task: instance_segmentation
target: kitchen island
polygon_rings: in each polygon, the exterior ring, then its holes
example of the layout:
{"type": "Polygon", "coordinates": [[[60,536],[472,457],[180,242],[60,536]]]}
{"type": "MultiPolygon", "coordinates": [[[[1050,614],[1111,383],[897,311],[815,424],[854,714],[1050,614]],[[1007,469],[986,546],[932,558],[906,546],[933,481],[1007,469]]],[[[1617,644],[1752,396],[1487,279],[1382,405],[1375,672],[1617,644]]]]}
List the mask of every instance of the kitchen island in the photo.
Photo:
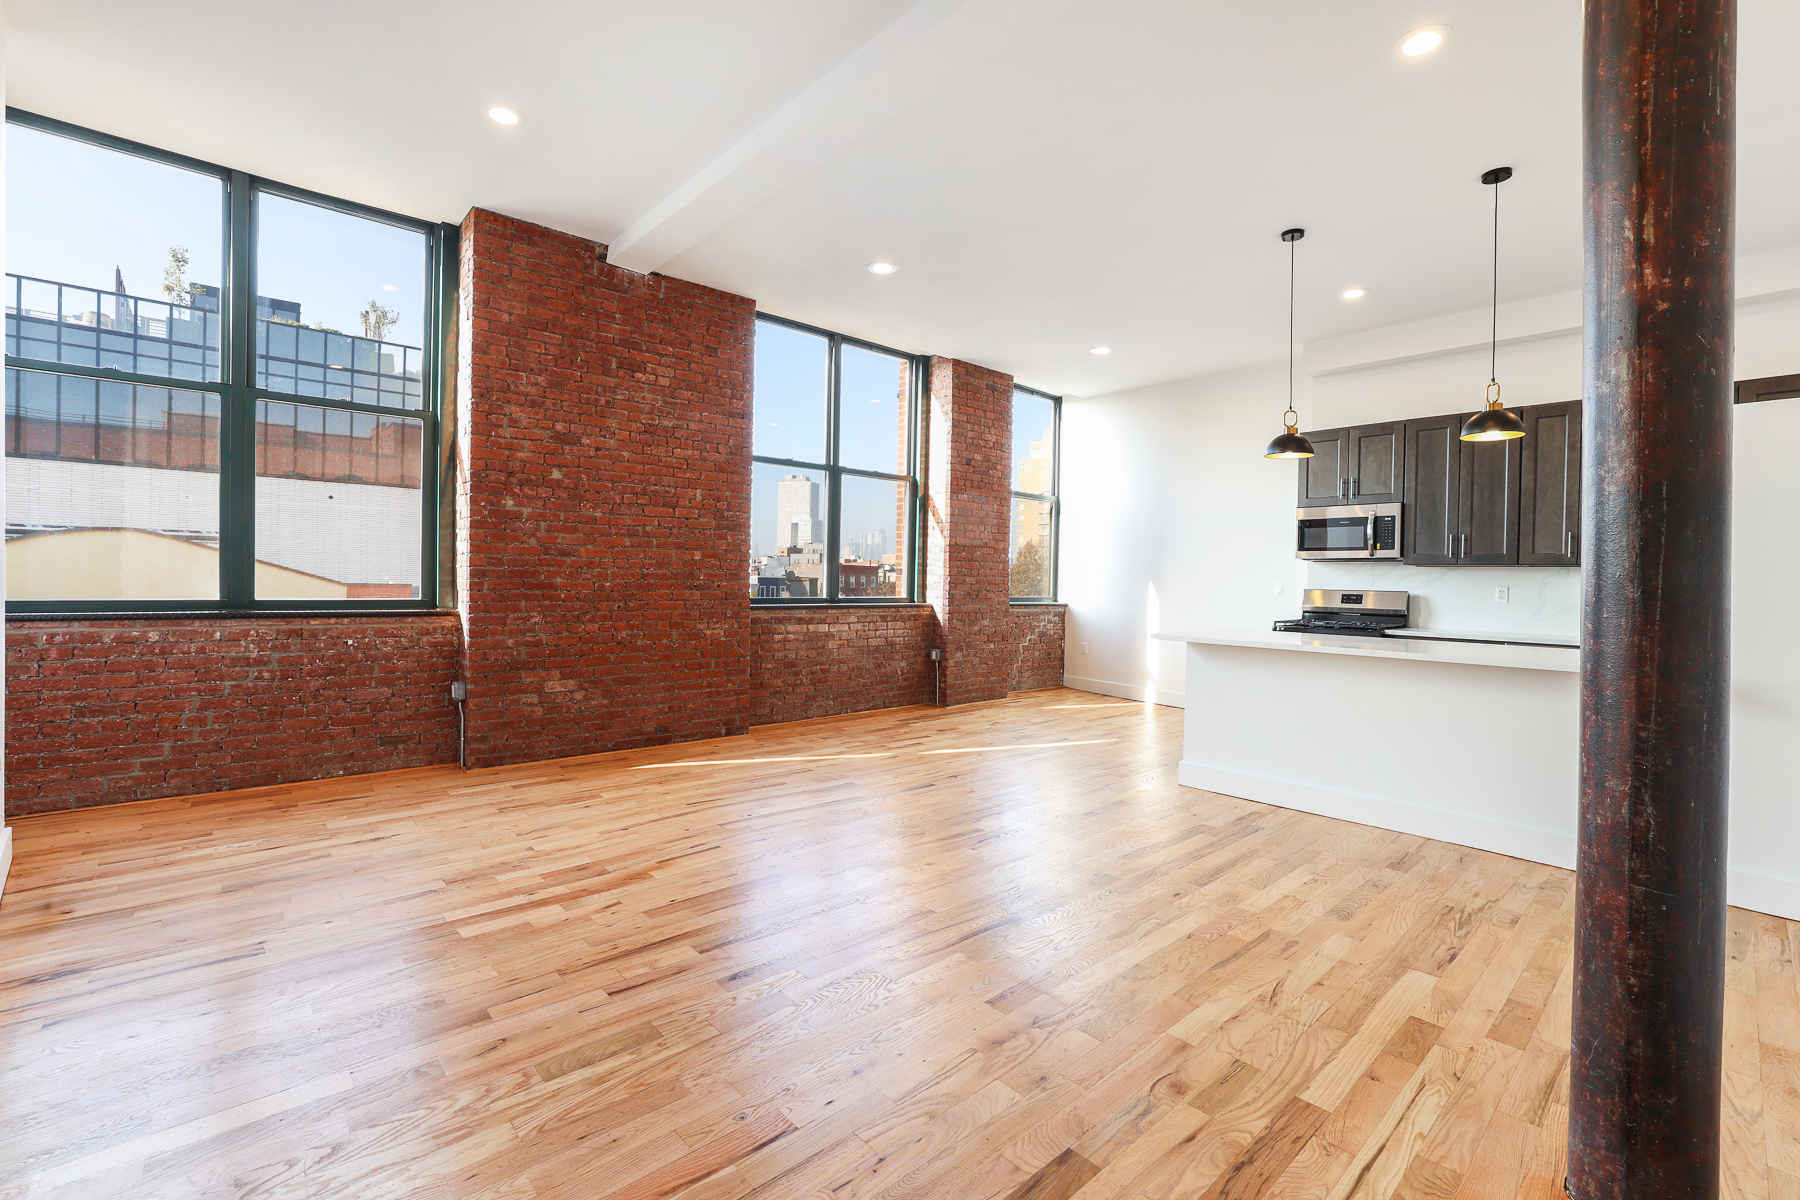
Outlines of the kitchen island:
{"type": "Polygon", "coordinates": [[[1184,749],[1178,780],[1187,786],[1485,849],[1563,867],[1575,865],[1580,651],[1571,647],[1239,630],[1157,634],[1187,644],[1184,749]]]}

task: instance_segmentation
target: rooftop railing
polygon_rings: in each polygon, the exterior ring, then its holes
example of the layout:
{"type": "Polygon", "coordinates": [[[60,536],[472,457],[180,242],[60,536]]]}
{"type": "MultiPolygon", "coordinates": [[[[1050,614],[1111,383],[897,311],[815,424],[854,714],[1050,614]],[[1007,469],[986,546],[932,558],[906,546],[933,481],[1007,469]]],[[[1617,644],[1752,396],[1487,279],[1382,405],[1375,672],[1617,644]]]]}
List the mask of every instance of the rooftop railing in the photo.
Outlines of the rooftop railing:
{"type": "MultiPolygon", "coordinates": [[[[221,314],[204,308],[9,273],[6,278],[6,354],[36,360],[215,383],[220,377],[221,314]]],[[[423,408],[422,349],[261,316],[256,323],[256,385],[269,391],[401,408],[423,408]]]]}

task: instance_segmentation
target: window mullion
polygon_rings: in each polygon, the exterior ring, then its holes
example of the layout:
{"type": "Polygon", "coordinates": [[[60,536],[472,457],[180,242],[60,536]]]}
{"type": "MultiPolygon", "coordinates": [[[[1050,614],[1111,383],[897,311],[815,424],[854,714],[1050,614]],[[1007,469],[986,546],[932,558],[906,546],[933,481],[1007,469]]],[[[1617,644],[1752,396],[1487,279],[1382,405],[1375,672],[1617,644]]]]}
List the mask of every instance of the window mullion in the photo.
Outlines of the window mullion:
{"type": "Polygon", "coordinates": [[[834,334],[830,339],[828,357],[826,429],[827,485],[826,537],[823,569],[827,602],[836,602],[841,596],[838,570],[842,487],[841,458],[839,440],[841,431],[840,412],[842,349],[842,337],[834,334]]]}
{"type": "Polygon", "coordinates": [[[247,607],[255,601],[255,402],[251,394],[254,360],[255,273],[254,268],[254,193],[249,175],[235,170],[231,173],[225,261],[227,265],[227,312],[223,361],[226,389],[221,397],[220,552],[220,598],[225,607],[247,607]]]}

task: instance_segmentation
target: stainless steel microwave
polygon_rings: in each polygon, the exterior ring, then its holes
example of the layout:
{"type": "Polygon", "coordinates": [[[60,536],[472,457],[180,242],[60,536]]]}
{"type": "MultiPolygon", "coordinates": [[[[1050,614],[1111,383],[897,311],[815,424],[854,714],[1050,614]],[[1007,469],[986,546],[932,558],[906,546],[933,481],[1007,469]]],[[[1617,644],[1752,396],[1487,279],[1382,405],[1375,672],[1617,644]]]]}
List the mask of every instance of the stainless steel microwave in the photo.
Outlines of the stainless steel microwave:
{"type": "Polygon", "coordinates": [[[1402,505],[1398,503],[1364,505],[1345,505],[1297,509],[1297,558],[1315,560],[1397,560],[1401,557],[1402,505]]]}

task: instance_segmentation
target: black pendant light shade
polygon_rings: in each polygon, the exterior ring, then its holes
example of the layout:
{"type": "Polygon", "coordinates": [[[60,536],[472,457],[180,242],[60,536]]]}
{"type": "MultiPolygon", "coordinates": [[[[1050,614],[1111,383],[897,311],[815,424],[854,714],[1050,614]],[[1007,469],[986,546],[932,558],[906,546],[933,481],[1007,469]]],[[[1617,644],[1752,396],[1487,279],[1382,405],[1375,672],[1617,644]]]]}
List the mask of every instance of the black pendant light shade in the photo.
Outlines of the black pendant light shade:
{"type": "Polygon", "coordinates": [[[1499,399],[1499,386],[1495,383],[1490,385],[1489,399],[1484,409],[1471,416],[1463,425],[1459,436],[1461,440],[1478,442],[1507,440],[1525,436],[1526,432],[1522,419],[1518,414],[1504,408],[1499,399]]]}
{"type": "Polygon", "coordinates": [[[1286,432],[1275,437],[1269,445],[1265,453],[1265,457],[1276,459],[1300,459],[1313,457],[1315,453],[1314,447],[1306,438],[1298,433],[1296,425],[1289,425],[1286,432]]]}
{"type": "Polygon", "coordinates": [[[1493,258],[1494,263],[1491,320],[1490,377],[1484,409],[1470,417],[1463,425],[1459,434],[1460,440],[1474,442],[1500,441],[1524,437],[1527,431],[1519,415],[1504,408],[1500,399],[1500,386],[1497,381],[1497,305],[1499,185],[1512,177],[1514,169],[1500,166],[1482,174],[1481,183],[1495,187],[1493,258]]]}
{"type": "Polygon", "coordinates": [[[1289,348],[1289,403],[1282,420],[1287,430],[1273,439],[1265,451],[1265,457],[1273,459],[1301,459],[1313,457],[1315,453],[1314,447],[1297,429],[1298,414],[1293,407],[1294,347],[1294,273],[1295,257],[1293,244],[1305,236],[1304,228],[1291,228],[1282,232],[1281,240],[1290,245],[1290,325],[1289,348]]]}

